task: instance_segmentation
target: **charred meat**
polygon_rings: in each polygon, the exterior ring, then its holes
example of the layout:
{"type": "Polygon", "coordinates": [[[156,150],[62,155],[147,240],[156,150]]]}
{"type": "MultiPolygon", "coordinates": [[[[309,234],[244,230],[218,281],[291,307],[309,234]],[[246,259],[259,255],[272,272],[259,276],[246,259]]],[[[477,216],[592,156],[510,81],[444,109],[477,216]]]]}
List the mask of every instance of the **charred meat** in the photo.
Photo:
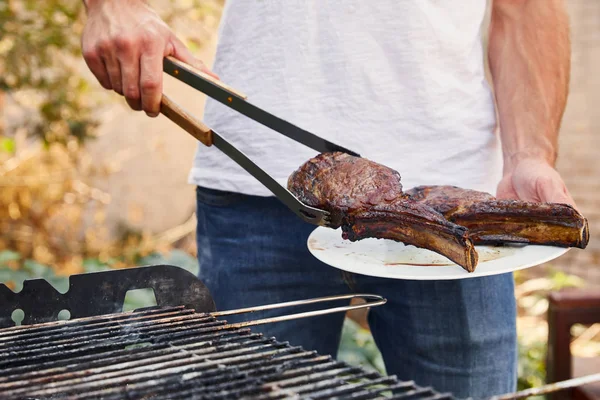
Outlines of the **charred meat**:
{"type": "Polygon", "coordinates": [[[317,207],[330,212],[334,228],[341,227],[343,239],[355,241],[367,238],[389,239],[431,250],[446,257],[470,272],[474,272],[477,262],[477,254],[466,228],[449,221],[441,214],[426,204],[414,200],[403,193],[399,173],[392,169],[364,158],[360,158],[337,152],[320,154],[305,163],[289,177],[288,188],[299,200],[310,206],[317,207]]]}
{"type": "Polygon", "coordinates": [[[569,205],[550,203],[537,203],[514,200],[499,200],[488,193],[451,186],[420,186],[405,192],[412,200],[432,208],[444,215],[446,219],[456,224],[468,228],[471,240],[476,244],[520,243],[569,247],[585,248],[589,240],[588,222],[578,211],[569,205]]]}

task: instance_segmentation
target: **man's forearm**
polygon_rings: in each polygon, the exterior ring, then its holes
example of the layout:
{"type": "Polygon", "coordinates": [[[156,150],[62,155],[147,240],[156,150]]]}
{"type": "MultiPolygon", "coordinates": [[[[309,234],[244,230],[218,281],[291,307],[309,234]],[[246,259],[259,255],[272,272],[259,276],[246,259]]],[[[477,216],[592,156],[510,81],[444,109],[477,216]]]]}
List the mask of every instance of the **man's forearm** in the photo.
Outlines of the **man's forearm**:
{"type": "Polygon", "coordinates": [[[502,145],[506,170],[523,157],[543,158],[553,166],[557,157],[558,134],[567,99],[570,70],[570,49],[568,17],[562,0],[493,0],[492,16],[489,39],[489,60],[499,114],[502,145]]]}

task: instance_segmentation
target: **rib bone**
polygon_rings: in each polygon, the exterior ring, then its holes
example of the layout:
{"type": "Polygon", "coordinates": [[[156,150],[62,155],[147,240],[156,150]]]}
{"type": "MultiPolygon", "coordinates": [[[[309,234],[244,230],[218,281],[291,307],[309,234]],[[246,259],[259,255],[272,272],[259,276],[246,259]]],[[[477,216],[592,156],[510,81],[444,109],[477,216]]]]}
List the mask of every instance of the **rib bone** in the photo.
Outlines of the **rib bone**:
{"type": "Polygon", "coordinates": [[[488,193],[451,186],[419,186],[406,192],[413,200],[430,207],[441,213],[450,221],[468,228],[471,240],[476,244],[520,243],[569,247],[585,248],[589,240],[588,221],[574,208],[568,204],[526,202],[517,200],[499,200],[488,193]]]}

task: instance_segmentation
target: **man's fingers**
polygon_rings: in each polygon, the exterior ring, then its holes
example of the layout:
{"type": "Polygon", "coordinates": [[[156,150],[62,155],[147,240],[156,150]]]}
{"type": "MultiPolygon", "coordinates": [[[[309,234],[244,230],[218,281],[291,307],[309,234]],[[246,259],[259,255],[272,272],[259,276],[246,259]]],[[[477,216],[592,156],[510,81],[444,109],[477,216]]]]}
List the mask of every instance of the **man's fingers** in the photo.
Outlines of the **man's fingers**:
{"type": "Polygon", "coordinates": [[[142,53],[140,64],[140,78],[141,100],[142,108],[148,116],[155,117],[160,113],[160,104],[162,95],[163,51],[161,47],[155,47],[153,51],[149,51],[142,53]]]}
{"type": "Polygon", "coordinates": [[[190,65],[199,70],[208,74],[216,79],[220,78],[214,73],[200,60],[194,57],[181,40],[174,35],[172,35],[171,39],[171,43],[173,50],[173,56],[179,60],[184,62],[190,65]]]}
{"type": "Polygon", "coordinates": [[[119,61],[115,55],[110,53],[104,55],[103,59],[106,66],[111,86],[114,91],[119,94],[123,94],[122,88],[121,67],[119,61]]]}
{"type": "Polygon", "coordinates": [[[561,203],[575,205],[574,201],[568,191],[562,180],[556,177],[548,176],[540,176],[536,182],[536,190],[541,202],[561,203]]]}
{"type": "Polygon", "coordinates": [[[136,111],[141,111],[142,109],[141,99],[134,99],[126,98],[126,101],[130,108],[136,111]]]}
{"type": "Polygon", "coordinates": [[[83,55],[84,59],[88,67],[92,73],[96,78],[102,87],[109,90],[112,88],[106,67],[104,62],[98,51],[93,48],[91,49],[83,49],[83,55]]]}
{"type": "Polygon", "coordinates": [[[142,109],[140,87],[140,58],[139,47],[132,42],[126,40],[117,41],[117,48],[119,63],[121,67],[122,90],[127,102],[132,109],[138,111],[142,109]]]}

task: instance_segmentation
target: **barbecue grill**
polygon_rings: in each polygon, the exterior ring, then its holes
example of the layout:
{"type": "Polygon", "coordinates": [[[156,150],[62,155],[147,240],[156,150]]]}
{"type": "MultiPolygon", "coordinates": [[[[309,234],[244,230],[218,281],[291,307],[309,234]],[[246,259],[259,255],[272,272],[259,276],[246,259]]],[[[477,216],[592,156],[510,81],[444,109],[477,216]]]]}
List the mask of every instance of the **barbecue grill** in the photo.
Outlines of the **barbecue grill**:
{"type": "MultiPolygon", "coordinates": [[[[420,387],[411,381],[399,381],[395,376],[384,376],[334,359],[253,331],[252,326],[349,310],[384,305],[385,299],[371,294],[336,296],[274,304],[228,311],[217,311],[208,290],[193,274],[174,266],[161,265],[70,276],[70,290],[62,295],[45,281],[38,279],[25,282],[19,294],[0,284],[0,398],[5,399],[196,399],[238,399],[305,399],[343,398],[362,399],[453,399],[452,394],[439,393],[434,388],[420,387]],[[284,308],[345,301],[345,305],[229,324],[223,317],[284,308]],[[152,287],[158,306],[122,312],[123,302],[128,290],[152,287]],[[25,312],[24,325],[15,326],[10,316],[16,308],[25,312]],[[71,320],[58,321],[58,312],[63,309],[70,310],[71,320]],[[346,304],[353,298],[364,298],[364,304],[346,304]]],[[[533,392],[501,396],[495,399],[515,398],[537,393],[533,392]]],[[[555,390],[562,386],[554,384],[550,389],[555,390]]]]}

